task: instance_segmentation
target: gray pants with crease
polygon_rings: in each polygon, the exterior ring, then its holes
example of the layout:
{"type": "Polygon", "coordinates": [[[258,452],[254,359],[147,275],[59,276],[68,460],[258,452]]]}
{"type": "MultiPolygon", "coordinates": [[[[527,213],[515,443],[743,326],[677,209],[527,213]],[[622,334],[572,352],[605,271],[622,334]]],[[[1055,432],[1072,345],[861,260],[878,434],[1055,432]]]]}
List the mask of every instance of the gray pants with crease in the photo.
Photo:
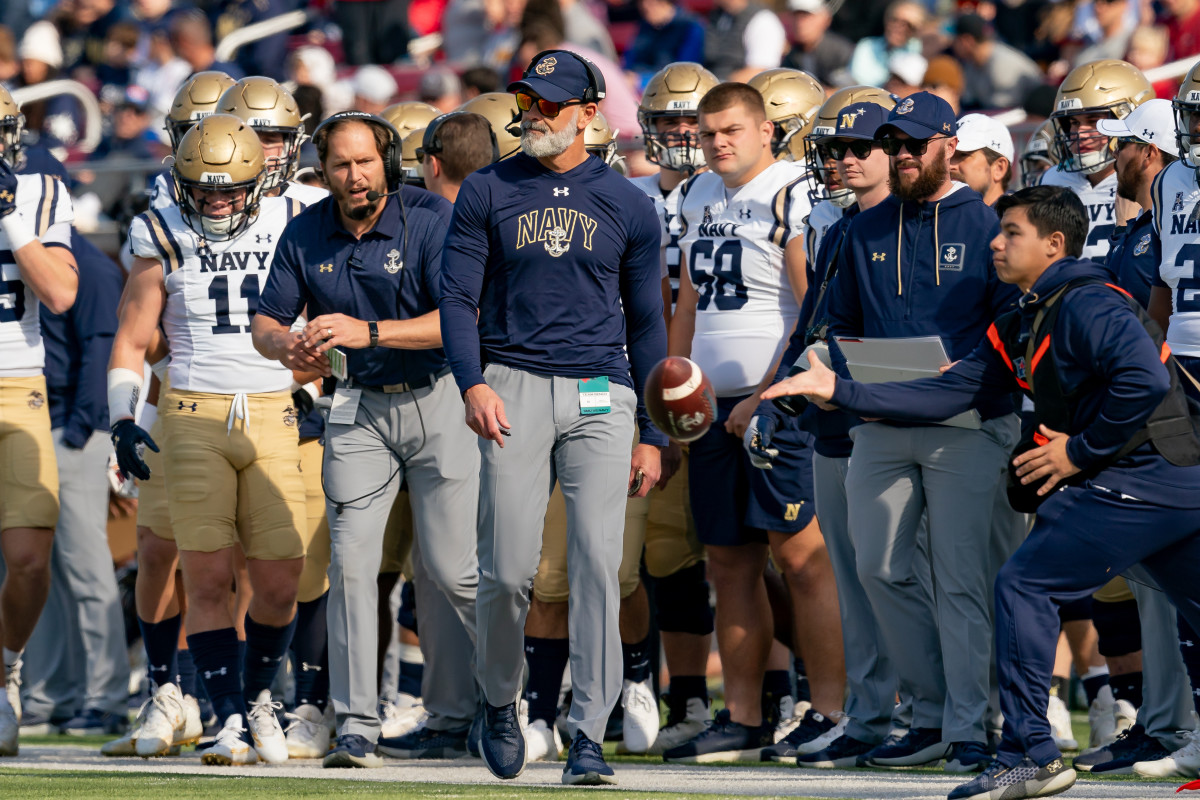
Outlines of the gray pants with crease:
{"type": "Polygon", "coordinates": [[[1137,722],[1144,726],[1147,733],[1157,739],[1171,752],[1187,744],[1182,732],[1194,729],[1191,687],[1180,651],[1176,608],[1140,564],[1127,572],[1127,582],[1137,602],[1142,638],[1143,703],[1137,714],[1137,722]]]}
{"type": "Polygon", "coordinates": [[[581,730],[592,741],[601,742],[608,717],[619,698],[622,682],[622,655],[618,624],[620,564],[636,400],[631,388],[610,383],[611,411],[599,414],[580,414],[578,380],[543,376],[490,363],[484,371],[488,384],[503,401],[512,433],[500,448],[495,442],[480,440],[482,456],[479,509],[478,673],[487,702],[495,707],[515,703],[520,696],[524,666],[523,635],[533,577],[538,567],[545,511],[555,480],[561,487],[567,510],[570,652],[573,698],[567,721],[572,735],[581,730]]]}
{"type": "MultiPolygon", "coordinates": [[[[324,469],[327,511],[331,539],[330,586],[327,611],[331,694],[340,735],[359,734],[374,742],[379,733],[376,663],[377,637],[377,583],[385,525],[403,477],[409,484],[415,531],[430,581],[443,592],[469,642],[475,639],[475,593],[478,579],[475,543],[478,482],[478,457],[473,433],[463,424],[463,404],[451,376],[445,375],[429,388],[394,394],[364,388],[354,424],[327,424],[324,469]]],[[[443,697],[435,693],[424,697],[430,727],[446,730],[469,725],[474,705],[458,697],[443,697]]],[[[470,651],[425,669],[463,672],[462,683],[473,669],[474,657],[470,651]]]]}
{"type": "Polygon", "coordinates": [[[124,714],[129,688],[129,666],[124,618],[107,538],[108,498],[107,460],[112,447],[108,434],[95,431],[81,450],[63,445],[61,427],[53,430],[60,485],[60,513],[52,552],[50,597],[24,653],[25,712],[55,717],[70,716],[74,707],[124,714]]]}

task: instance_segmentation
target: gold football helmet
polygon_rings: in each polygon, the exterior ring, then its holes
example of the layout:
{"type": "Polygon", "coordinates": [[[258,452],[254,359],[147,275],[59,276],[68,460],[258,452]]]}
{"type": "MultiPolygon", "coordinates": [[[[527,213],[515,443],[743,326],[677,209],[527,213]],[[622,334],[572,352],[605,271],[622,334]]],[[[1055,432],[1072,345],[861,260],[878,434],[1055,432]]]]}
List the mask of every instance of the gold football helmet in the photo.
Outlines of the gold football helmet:
{"type": "Polygon", "coordinates": [[[184,135],[177,146],[171,170],[182,214],[189,227],[202,236],[217,239],[230,239],[241,233],[257,213],[265,179],[265,160],[261,144],[255,131],[235,115],[214,114],[203,118],[184,135]],[[245,192],[239,208],[237,197],[233,202],[233,211],[227,215],[204,214],[208,202],[196,198],[193,191],[199,192],[202,197],[209,192],[245,192]]]}
{"type": "Polygon", "coordinates": [[[420,162],[416,152],[422,145],[426,127],[422,126],[405,134],[401,142],[401,157],[403,182],[408,185],[413,185],[424,188],[425,184],[420,162]]]}
{"type": "Polygon", "coordinates": [[[824,187],[824,195],[811,197],[814,204],[821,199],[830,199],[837,207],[845,208],[851,205],[855,198],[853,192],[848,188],[841,186],[832,156],[827,153],[823,144],[824,140],[835,135],[839,113],[848,106],[860,103],[874,103],[890,111],[895,107],[897,100],[895,96],[880,88],[859,85],[844,88],[836,92],[823,103],[817,112],[811,131],[803,140],[806,166],[818,184],[824,187]]]}
{"type": "Polygon", "coordinates": [[[0,85],[0,156],[12,167],[16,168],[19,151],[21,147],[21,137],[24,127],[25,119],[18,106],[7,89],[0,85]]]}
{"type": "Polygon", "coordinates": [[[1115,142],[1094,129],[1081,134],[1079,130],[1080,117],[1098,114],[1122,120],[1135,108],[1155,96],[1151,83],[1140,70],[1125,61],[1113,59],[1103,59],[1080,65],[1069,73],[1058,89],[1051,118],[1055,125],[1055,142],[1060,170],[1092,174],[1103,170],[1115,162],[1115,142]]]}
{"type": "Polygon", "coordinates": [[[440,111],[432,105],[418,101],[407,101],[394,104],[384,109],[381,116],[394,126],[402,139],[407,138],[412,131],[419,129],[424,129],[432,120],[441,115],[440,111]]]}
{"type": "Polygon", "coordinates": [[[1020,158],[1020,163],[1022,186],[1026,188],[1037,184],[1038,180],[1043,173],[1058,164],[1057,152],[1054,142],[1054,123],[1050,120],[1046,120],[1038,127],[1030,137],[1020,158]]]}
{"type": "Polygon", "coordinates": [[[194,74],[186,81],[177,92],[166,118],[166,126],[173,151],[177,147],[184,134],[199,120],[215,112],[218,103],[225,90],[234,85],[234,79],[225,73],[218,71],[205,71],[194,74]]]}
{"type": "Polygon", "coordinates": [[[715,75],[699,64],[692,62],[673,62],[657,72],[646,85],[638,110],[638,120],[643,132],[646,158],[664,169],[691,173],[705,166],[705,160],[699,142],[698,132],[684,134],[659,132],[659,121],[675,118],[691,118],[694,122],[698,117],[697,106],[705,94],[720,82],[715,75]]]}
{"type": "Polygon", "coordinates": [[[222,94],[217,106],[217,113],[231,114],[240,118],[259,134],[276,133],[283,137],[283,154],[268,160],[268,169],[263,191],[268,192],[290,181],[294,176],[298,166],[299,150],[306,138],[301,115],[293,96],[272,78],[253,76],[238,81],[222,94]]]}
{"type": "Polygon", "coordinates": [[[521,121],[521,114],[516,102],[515,95],[503,92],[490,92],[476,96],[462,105],[458,110],[479,113],[487,119],[495,135],[498,148],[499,160],[503,160],[520,151],[521,121]]]}
{"type": "Polygon", "coordinates": [[[624,176],[627,172],[624,158],[619,155],[617,143],[617,131],[611,128],[602,113],[598,111],[595,116],[584,132],[585,148],[588,153],[598,156],[603,162],[624,176]]]}
{"type": "Polygon", "coordinates": [[[764,71],[754,76],[748,83],[762,94],[768,118],[775,126],[772,148],[777,160],[801,161],[805,158],[804,139],[811,131],[817,112],[825,101],[825,91],[821,84],[809,74],[799,70],[784,68],[777,68],[764,71]]]}
{"type": "Polygon", "coordinates": [[[1200,75],[1200,61],[1189,70],[1172,102],[1175,117],[1178,154],[1185,163],[1192,168],[1200,168],[1200,113],[1200,75]]]}

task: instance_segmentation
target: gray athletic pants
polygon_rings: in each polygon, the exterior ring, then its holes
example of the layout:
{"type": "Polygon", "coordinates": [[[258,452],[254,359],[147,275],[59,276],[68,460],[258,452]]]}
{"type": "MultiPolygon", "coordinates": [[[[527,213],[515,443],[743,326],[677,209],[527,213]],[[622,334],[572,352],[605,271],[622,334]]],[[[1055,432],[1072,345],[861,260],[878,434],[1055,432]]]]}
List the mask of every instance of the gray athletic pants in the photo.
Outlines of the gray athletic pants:
{"type": "Polygon", "coordinates": [[[981,431],[945,426],[899,427],[871,422],[855,429],[854,450],[846,480],[850,530],[856,552],[859,577],[869,599],[898,678],[900,690],[913,695],[913,727],[942,729],[943,742],[985,741],[984,720],[987,708],[992,647],[991,524],[998,481],[1004,480],[1007,458],[1020,432],[1015,414],[985,422],[981,431]],[[930,571],[932,576],[934,616],[915,573],[917,538],[922,512],[928,513],[930,571]]]}
{"type": "Polygon", "coordinates": [[[411,556],[420,650],[425,664],[422,681],[422,698],[430,717],[426,724],[438,730],[452,729],[473,718],[479,706],[474,664],[474,644],[454,607],[430,576],[422,558],[420,542],[414,538],[411,556]],[[432,697],[435,711],[428,706],[432,697]]]}
{"type": "MultiPolygon", "coordinates": [[[[327,610],[331,693],[340,735],[359,734],[374,742],[379,732],[376,662],[377,640],[377,582],[385,526],[402,478],[408,480],[415,527],[428,577],[445,595],[471,640],[475,633],[475,596],[478,579],[475,539],[478,480],[478,456],[473,433],[463,424],[463,405],[451,376],[447,374],[430,387],[412,392],[390,393],[364,388],[354,424],[327,424],[323,474],[331,539],[330,586],[327,610]]],[[[447,729],[469,725],[472,715],[459,716],[460,698],[442,698],[425,696],[431,727],[447,729]]],[[[426,670],[471,671],[474,658],[467,652],[445,663],[427,665],[426,670]]]]}
{"type": "Polygon", "coordinates": [[[49,599],[24,653],[25,711],[54,718],[70,717],[76,709],[93,708],[109,712],[124,713],[129,690],[129,665],[123,614],[107,537],[108,498],[107,459],[113,448],[107,433],[94,432],[82,450],[63,445],[61,427],[53,430],[60,485],[60,513],[55,535],[51,565],[52,574],[49,599]]]}
{"type": "Polygon", "coordinates": [[[480,439],[482,456],[479,509],[478,673],[487,701],[495,707],[516,702],[521,692],[524,666],[523,634],[532,583],[539,561],[543,523],[549,497],[556,479],[566,500],[569,598],[570,660],[574,696],[567,720],[570,732],[582,731],[592,741],[601,742],[608,717],[619,698],[622,684],[622,655],[618,623],[619,597],[618,569],[621,561],[630,455],[634,434],[635,396],[632,389],[610,382],[611,409],[608,413],[581,415],[577,379],[541,376],[491,363],[484,370],[488,385],[502,398],[511,430],[502,447],[480,439]]]}
{"type": "Polygon", "coordinates": [[[1127,572],[1129,586],[1137,602],[1142,634],[1143,701],[1137,715],[1137,722],[1143,726],[1148,734],[1159,740],[1168,750],[1175,751],[1187,742],[1180,733],[1194,728],[1191,687],[1180,651],[1176,609],[1143,567],[1137,566],[1127,572]]]}

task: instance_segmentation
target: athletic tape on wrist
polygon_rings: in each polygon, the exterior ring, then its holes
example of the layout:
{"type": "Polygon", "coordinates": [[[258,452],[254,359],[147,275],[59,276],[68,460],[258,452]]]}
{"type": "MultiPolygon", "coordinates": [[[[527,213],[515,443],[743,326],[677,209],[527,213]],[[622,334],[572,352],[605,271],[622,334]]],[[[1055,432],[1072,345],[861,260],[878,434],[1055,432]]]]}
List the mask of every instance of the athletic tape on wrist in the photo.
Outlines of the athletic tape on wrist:
{"type": "Polygon", "coordinates": [[[15,211],[0,219],[0,228],[5,234],[9,241],[9,246],[12,252],[15,253],[37,239],[32,226],[19,212],[15,211]]]}
{"type": "Polygon", "coordinates": [[[109,369],[107,376],[108,382],[108,398],[110,427],[124,419],[133,419],[136,415],[136,411],[143,383],[143,377],[140,373],[124,368],[109,369]]]}

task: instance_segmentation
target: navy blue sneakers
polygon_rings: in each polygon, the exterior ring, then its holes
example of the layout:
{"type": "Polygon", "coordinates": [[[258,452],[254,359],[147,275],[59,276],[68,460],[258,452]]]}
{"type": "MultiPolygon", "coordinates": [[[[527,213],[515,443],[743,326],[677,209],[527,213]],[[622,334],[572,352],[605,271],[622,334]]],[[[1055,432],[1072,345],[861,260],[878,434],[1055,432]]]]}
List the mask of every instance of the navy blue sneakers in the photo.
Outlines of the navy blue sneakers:
{"type": "Polygon", "coordinates": [[[375,751],[375,745],[359,734],[344,734],[337,737],[336,744],[323,759],[323,767],[328,768],[363,767],[371,768],[382,766],[383,760],[375,751]]]}
{"type": "Polygon", "coordinates": [[[764,725],[752,728],[733,721],[727,709],[722,709],[701,733],[689,741],[664,752],[663,759],[667,762],[692,763],[708,763],[745,761],[762,762],[764,749],[773,744],[773,727],[764,725]]]}
{"type": "Polygon", "coordinates": [[[518,777],[523,771],[526,765],[526,751],[524,735],[520,728],[516,702],[499,707],[493,706],[485,702],[480,745],[481,756],[489,769],[496,777],[503,779],[512,779],[518,777]]]}
{"type": "Polygon", "coordinates": [[[1076,771],[1065,766],[1060,758],[1042,767],[1026,758],[1014,766],[1007,767],[995,760],[982,773],[971,781],[957,787],[949,793],[948,800],[991,800],[1002,797],[1006,800],[1020,800],[1024,798],[1046,797],[1066,791],[1076,782],[1076,771]]]}
{"type": "Polygon", "coordinates": [[[866,755],[860,765],[886,768],[919,766],[939,761],[949,753],[951,744],[942,742],[942,732],[940,728],[912,728],[902,737],[896,741],[887,740],[866,755]]]}
{"type": "Polygon", "coordinates": [[[448,731],[436,730],[423,726],[400,737],[380,737],[377,744],[378,751],[384,755],[404,759],[416,759],[459,758],[467,755],[467,728],[448,731]]]}
{"type": "Polygon", "coordinates": [[[601,745],[591,740],[580,730],[571,743],[562,776],[562,783],[568,785],[599,785],[616,783],[614,771],[608,766],[603,757],[601,745]]]}

